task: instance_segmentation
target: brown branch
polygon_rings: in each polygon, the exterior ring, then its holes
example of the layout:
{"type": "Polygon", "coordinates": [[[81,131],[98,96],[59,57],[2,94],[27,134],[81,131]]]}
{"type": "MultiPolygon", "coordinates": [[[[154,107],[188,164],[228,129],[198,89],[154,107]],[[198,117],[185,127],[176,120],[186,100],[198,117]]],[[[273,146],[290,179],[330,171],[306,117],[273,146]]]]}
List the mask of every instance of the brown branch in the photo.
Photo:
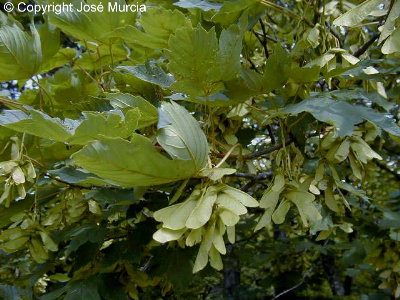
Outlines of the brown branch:
{"type": "MultiPolygon", "coordinates": [[[[265,38],[275,43],[279,42],[277,41],[279,40],[269,35],[265,35],[265,38]]],[[[263,34],[254,30],[253,29],[253,33],[254,33],[259,36],[263,36],[263,34]]]]}
{"type": "Polygon", "coordinates": [[[259,22],[262,30],[263,36],[263,38],[262,45],[264,49],[266,59],[270,58],[269,57],[268,47],[267,44],[266,31],[265,26],[261,18],[260,17],[259,22]]]}
{"type": "Polygon", "coordinates": [[[253,29],[252,31],[254,35],[255,35],[257,39],[260,43],[264,49],[265,52],[264,42],[262,38],[260,37],[263,35],[257,34],[253,29]]]}
{"type": "Polygon", "coordinates": [[[329,30],[332,35],[338,40],[340,48],[344,48],[343,42],[338,32],[336,32],[328,22],[325,22],[325,23],[329,30]]]}
{"type": "Polygon", "coordinates": [[[267,129],[269,137],[271,138],[271,142],[272,144],[276,144],[276,140],[274,135],[273,132],[271,125],[267,125],[267,129]]]}
{"type": "Polygon", "coordinates": [[[256,181],[263,180],[271,176],[271,173],[269,172],[264,172],[257,174],[244,173],[240,172],[235,172],[235,173],[228,175],[225,176],[234,177],[238,177],[247,179],[251,179],[252,181],[256,181]]]}
{"type": "MultiPolygon", "coordinates": [[[[276,144],[278,145],[274,145],[263,150],[257,151],[243,156],[243,159],[247,160],[249,159],[253,159],[270,153],[280,149],[284,146],[283,144],[276,144]]],[[[287,146],[293,141],[290,139],[288,139],[285,143],[285,146],[287,146]]]]}
{"type": "MultiPolygon", "coordinates": [[[[357,57],[358,58],[367,51],[370,46],[380,37],[380,32],[378,33],[374,33],[370,39],[363,45],[357,50],[354,52],[353,56],[357,57]]],[[[386,23],[386,21],[393,7],[395,1],[393,0],[391,0],[389,6],[388,11],[384,20],[379,21],[379,25],[386,23]]]]}
{"type": "Polygon", "coordinates": [[[257,68],[253,61],[248,57],[246,57],[247,61],[249,62],[251,66],[250,69],[252,69],[256,72],[260,74],[262,73],[257,69],[257,68]]]}
{"type": "Polygon", "coordinates": [[[367,42],[354,52],[353,56],[357,57],[358,58],[365,53],[372,44],[379,38],[380,34],[381,33],[374,33],[370,39],[367,42]]]}

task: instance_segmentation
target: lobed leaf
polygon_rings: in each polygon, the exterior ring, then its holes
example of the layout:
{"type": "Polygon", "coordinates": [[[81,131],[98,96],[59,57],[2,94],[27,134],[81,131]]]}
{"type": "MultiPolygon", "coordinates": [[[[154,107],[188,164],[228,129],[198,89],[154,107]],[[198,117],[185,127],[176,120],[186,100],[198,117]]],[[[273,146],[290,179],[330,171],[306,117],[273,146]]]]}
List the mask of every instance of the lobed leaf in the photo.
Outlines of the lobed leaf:
{"type": "Polygon", "coordinates": [[[309,98],[299,103],[289,106],[283,110],[283,112],[296,115],[302,112],[309,112],[318,120],[329,123],[335,126],[340,137],[352,135],[355,125],[367,120],[373,123],[387,132],[396,136],[400,136],[400,128],[394,121],[385,114],[376,112],[372,109],[357,105],[353,105],[342,101],[340,102],[324,98],[309,98]]]}
{"type": "Polygon", "coordinates": [[[77,165],[101,177],[112,181],[117,184],[126,187],[157,185],[176,181],[190,177],[195,174],[196,170],[193,166],[193,161],[171,160],[161,154],[154,148],[149,139],[138,134],[134,134],[130,142],[119,138],[104,138],[100,141],[93,142],[74,154],[73,153],[72,158],[77,165]]]}

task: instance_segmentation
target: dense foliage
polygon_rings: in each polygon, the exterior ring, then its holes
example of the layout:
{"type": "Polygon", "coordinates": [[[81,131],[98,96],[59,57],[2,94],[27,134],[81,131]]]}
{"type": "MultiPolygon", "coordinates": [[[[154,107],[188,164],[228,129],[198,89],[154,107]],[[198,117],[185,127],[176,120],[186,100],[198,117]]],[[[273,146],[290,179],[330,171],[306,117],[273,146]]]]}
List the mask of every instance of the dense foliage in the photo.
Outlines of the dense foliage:
{"type": "MultiPolygon", "coordinates": [[[[146,12],[70,12],[38,14],[0,12],[0,126],[0,298],[5,299],[241,299],[312,298],[387,299],[400,296],[400,181],[399,163],[400,1],[311,0],[307,1],[230,0],[148,0],[146,12]]],[[[100,0],[86,0],[90,4],[99,4],[100,0]]],[[[72,0],[77,7],[83,0],[72,0]]]]}

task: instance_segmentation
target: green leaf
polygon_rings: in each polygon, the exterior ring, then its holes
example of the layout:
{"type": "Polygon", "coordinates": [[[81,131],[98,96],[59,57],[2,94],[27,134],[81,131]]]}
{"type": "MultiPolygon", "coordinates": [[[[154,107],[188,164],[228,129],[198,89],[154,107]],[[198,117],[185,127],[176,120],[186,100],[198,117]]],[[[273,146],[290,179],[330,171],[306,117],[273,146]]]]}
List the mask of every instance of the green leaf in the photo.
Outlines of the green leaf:
{"type": "Polygon", "coordinates": [[[192,279],[192,269],[193,263],[194,249],[186,249],[167,247],[159,247],[153,250],[154,255],[154,259],[156,262],[155,273],[161,275],[167,275],[167,280],[173,284],[174,290],[185,290],[190,283],[192,279]]]}
{"type": "Polygon", "coordinates": [[[39,233],[42,240],[44,246],[47,250],[55,252],[56,251],[58,251],[58,247],[57,245],[47,232],[42,231],[39,233]]]}
{"type": "Polygon", "coordinates": [[[235,25],[230,25],[226,30],[222,30],[221,34],[219,38],[219,59],[218,64],[220,76],[224,81],[228,81],[237,77],[241,70],[241,62],[239,58],[241,53],[242,48],[242,44],[243,34],[239,26],[235,25]]]}
{"type": "Polygon", "coordinates": [[[246,9],[257,4],[256,1],[250,0],[238,0],[236,1],[227,1],[223,2],[223,6],[221,8],[218,12],[212,19],[213,22],[219,23],[225,26],[235,23],[235,22],[242,14],[246,9]]]}
{"type": "Polygon", "coordinates": [[[30,108],[26,108],[29,114],[18,110],[5,110],[0,116],[0,125],[13,130],[27,133],[44,138],[56,141],[63,142],[67,141],[71,137],[73,132],[78,124],[76,121],[68,119],[64,121],[57,118],[52,118],[41,112],[30,108]]]}
{"type": "Polygon", "coordinates": [[[178,28],[189,26],[190,22],[183,13],[178,10],[168,10],[159,8],[151,10],[142,15],[141,20],[141,24],[148,37],[153,37],[157,39],[162,41],[159,48],[166,48],[168,45],[168,41],[171,35],[176,32],[178,28]]]}
{"type": "Polygon", "coordinates": [[[157,122],[158,118],[158,113],[156,108],[151,103],[139,96],[133,96],[129,94],[119,93],[105,93],[105,99],[110,101],[111,106],[124,112],[128,111],[132,108],[138,108],[140,111],[140,117],[138,125],[138,128],[146,127],[157,122]]]}
{"type": "Polygon", "coordinates": [[[67,300],[79,300],[83,299],[92,300],[101,300],[101,298],[98,291],[97,283],[94,277],[91,278],[83,280],[71,281],[67,286],[67,293],[64,299],[67,300]]]}
{"type": "Polygon", "coordinates": [[[164,124],[159,122],[158,126],[159,130],[157,137],[159,143],[168,153],[173,159],[188,160],[192,162],[194,170],[200,170],[206,165],[209,150],[207,140],[197,121],[189,113],[186,109],[173,102],[169,103],[164,102],[159,110],[160,120],[163,120],[164,124]],[[170,123],[167,125],[164,123],[166,122],[170,123]]]}
{"type": "Polygon", "coordinates": [[[140,21],[144,31],[142,31],[131,25],[124,26],[126,27],[116,29],[112,34],[123,39],[125,42],[134,44],[137,47],[143,47],[151,49],[163,49],[168,47],[168,41],[170,37],[178,28],[190,26],[190,21],[186,19],[185,15],[181,12],[177,10],[170,10],[158,8],[149,10],[141,16],[140,21]]]}
{"type": "Polygon", "coordinates": [[[396,124],[393,119],[391,119],[384,114],[373,111],[375,110],[358,105],[353,105],[342,101],[340,102],[324,98],[310,98],[298,103],[287,107],[283,112],[295,115],[305,111],[310,113],[318,120],[331,124],[335,126],[340,137],[352,135],[355,125],[367,120],[373,123],[384,130],[393,135],[400,136],[400,128],[396,124]]]}
{"type": "Polygon", "coordinates": [[[37,73],[45,73],[62,66],[67,63],[72,61],[75,58],[76,54],[75,49],[63,48],[65,49],[60,49],[55,55],[43,61],[37,73]]]}
{"type": "Polygon", "coordinates": [[[290,74],[291,62],[289,55],[286,50],[281,47],[280,45],[276,45],[273,53],[268,59],[265,66],[264,70],[264,74],[262,80],[262,85],[264,93],[268,93],[276,89],[282,87],[286,83],[289,78],[290,74]]]}
{"type": "Polygon", "coordinates": [[[8,241],[6,242],[2,242],[1,249],[9,253],[12,253],[19,250],[20,249],[29,241],[29,236],[22,236],[8,241]]]}
{"type": "Polygon", "coordinates": [[[393,31],[393,32],[388,39],[387,39],[382,47],[382,53],[387,54],[395,53],[396,52],[400,52],[400,27],[397,28],[397,29],[393,31]]]}
{"type": "Polygon", "coordinates": [[[386,38],[388,38],[395,29],[396,21],[396,19],[400,17],[400,3],[399,1],[395,1],[391,9],[389,14],[386,19],[384,24],[381,29],[381,33],[379,39],[378,44],[382,43],[386,38]]]}
{"type": "Polygon", "coordinates": [[[155,84],[163,88],[167,88],[172,85],[175,81],[173,77],[169,75],[160,67],[153,62],[149,60],[145,65],[131,66],[120,66],[115,69],[121,70],[130,74],[140,79],[150,83],[155,84]]]}
{"type": "Polygon", "coordinates": [[[40,37],[41,47],[43,60],[46,60],[51,58],[52,57],[59,51],[61,43],[60,42],[60,30],[57,28],[52,24],[46,21],[43,25],[38,28],[38,33],[40,37]]]}
{"type": "Polygon", "coordinates": [[[169,69],[174,75],[177,81],[172,87],[175,90],[194,96],[198,96],[207,97],[216,93],[224,88],[223,82],[234,78],[240,73],[240,66],[241,38],[238,38],[239,30],[236,25],[230,26],[227,30],[223,30],[221,34],[219,44],[214,28],[207,31],[199,25],[197,28],[181,28],[176,31],[175,35],[170,38],[169,43],[169,69]]]}
{"type": "MultiPolygon", "coordinates": [[[[0,125],[21,132],[25,132],[40,137],[60,142],[68,142],[71,144],[87,144],[88,142],[100,139],[105,136],[114,137],[122,137],[126,138],[133,134],[141,120],[141,114],[138,108],[132,108],[126,111],[125,115],[120,111],[112,111],[103,113],[93,112],[83,113],[85,119],[81,121],[66,119],[63,121],[57,118],[52,118],[41,112],[27,107],[29,114],[21,111],[13,110],[6,110],[0,117],[0,125]]],[[[144,124],[148,125],[148,120],[144,120],[144,124]]]]}
{"type": "Polygon", "coordinates": [[[24,32],[21,24],[17,23],[12,17],[8,17],[2,12],[0,12],[0,75],[0,81],[5,81],[19,79],[27,79],[36,74],[42,61],[42,52],[40,42],[40,38],[34,26],[31,26],[33,37],[24,32]]]}
{"type": "Polygon", "coordinates": [[[65,64],[71,61],[75,58],[76,54],[75,49],[66,48],[60,49],[61,44],[60,41],[60,30],[47,21],[38,29],[38,33],[40,37],[42,56],[42,63],[39,69],[36,73],[45,73],[53,69],[60,67],[65,64]]]}
{"type": "Polygon", "coordinates": [[[377,7],[383,2],[380,0],[367,0],[343,14],[341,16],[334,20],[333,24],[337,26],[353,26],[357,25],[363,21],[371,12],[379,8],[377,7]]]}
{"type": "MultiPolygon", "coordinates": [[[[71,2],[74,8],[73,11],[66,9],[59,14],[55,12],[49,12],[49,21],[56,26],[69,35],[81,40],[110,44],[113,38],[118,36],[114,31],[118,28],[123,28],[130,24],[134,23],[135,19],[135,14],[129,11],[125,12],[115,11],[114,12],[108,9],[108,3],[122,5],[127,4],[122,0],[114,0],[104,3],[103,1],[104,8],[103,12],[98,11],[94,12],[78,12],[77,8],[81,8],[81,4],[86,4],[83,0],[73,0],[71,2]]],[[[100,0],[92,0],[87,3],[94,5],[102,3],[100,0]]]]}
{"type": "Polygon", "coordinates": [[[46,173],[48,173],[64,182],[72,184],[77,184],[83,186],[87,186],[89,187],[94,185],[98,186],[105,185],[110,185],[113,183],[103,179],[99,177],[94,174],[88,172],[81,169],[75,169],[69,166],[54,170],[51,170],[46,173]]]}
{"type": "Polygon", "coordinates": [[[84,69],[89,71],[90,70],[104,70],[104,67],[113,66],[120,63],[121,61],[125,61],[129,56],[129,49],[125,45],[121,44],[113,43],[112,46],[105,44],[100,44],[92,42],[90,43],[85,43],[86,51],[80,54],[74,65],[76,70],[80,70],[84,69]]]}
{"type": "Polygon", "coordinates": [[[314,82],[319,80],[320,76],[320,67],[316,65],[308,68],[304,67],[292,67],[290,71],[290,79],[296,82],[297,83],[301,83],[314,82]]]}
{"type": "Polygon", "coordinates": [[[177,81],[173,86],[177,91],[197,96],[207,96],[215,93],[224,88],[215,69],[218,63],[218,42],[214,28],[208,32],[199,25],[197,28],[182,28],[177,30],[174,36],[169,39],[169,68],[174,75],[177,81]]]}
{"type": "Polygon", "coordinates": [[[61,68],[52,76],[45,77],[39,81],[41,89],[25,90],[21,95],[19,101],[33,107],[41,107],[46,111],[51,111],[52,116],[58,116],[64,118],[76,118],[80,115],[82,111],[95,110],[105,110],[109,109],[100,106],[105,104],[96,98],[100,91],[98,84],[91,79],[82,70],[72,70],[68,67],[61,68]]]}
{"type": "Polygon", "coordinates": [[[129,109],[124,115],[121,111],[112,111],[103,113],[93,112],[84,112],[83,115],[85,118],[77,128],[74,133],[74,136],[69,139],[69,143],[74,144],[79,144],[84,145],[91,141],[98,140],[105,136],[126,138],[132,135],[137,128],[140,118],[140,112],[138,108],[129,109]]]}
{"type": "Polygon", "coordinates": [[[387,100],[376,92],[367,92],[363,90],[351,90],[341,89],[343,90],[338,90],[327,93],[328,96],[335,100],[341,101],[345,100],[346,101],[356,100],[371,101],[375,103],[383,108],[388,112],[392,109],[394,108],[395,104],[387,100]]]}
{"type": "Polygon", "coordinates": [[[333,189],[331,185],[329,185],[325,191],[325,202],[329,209],[330,209],[333,211],[338,213],[339,212],[339,208],[336,200],[333,193],[333,189]]]}
{"type": "Polygon", "coordinates": [[[197,171],[193,167],[193,161],[171,160],[161,154],[154,148],[149,139],[139,135],[134,134],[130,142],[119,138],[106,138],[92,143],[75,153],[72,157],[76,164],[97,175],[103,178],[111,180],[115,183],[125,187],[158,185],[179,180],[190,177],[197,171]]]}
{"type": "Polygon", "coordinates": [[[106,234],[106,230],[105,228],[92,223],[85,223],[82,225],[74,227],[64,235],[64,239],[72,239],[70,243],[66,248],[65,254],[68,256],[73,252],[77,251],[81,246],[86,245],[89,241],[92,246],[98,245],[102,244],[106,234]]]}

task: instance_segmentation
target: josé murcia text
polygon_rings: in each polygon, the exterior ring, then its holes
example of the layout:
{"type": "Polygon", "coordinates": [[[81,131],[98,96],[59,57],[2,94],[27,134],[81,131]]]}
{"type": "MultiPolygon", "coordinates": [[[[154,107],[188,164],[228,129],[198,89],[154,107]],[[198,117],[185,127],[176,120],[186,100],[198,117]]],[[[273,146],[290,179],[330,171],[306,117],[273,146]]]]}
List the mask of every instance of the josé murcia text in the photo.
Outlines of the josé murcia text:
{"type": "Polygon", "coordinates": [[[77,10],[79,12],[102,12],[106,9],[109,12],[145,12],[146,10],[146,5],[142,4],[140,6],[137,2],[137,4],[120,4],[117,2],[107,2],[105,6],[101,3],[97,5],[93,4],[87,4],[82,2],[81,1],[80,6],[77,10]]]}
{"type": "Polygon", "coordinates": [[[17,8],[19,12],[32,12],[36,14],[41,14],[54,13],[58,15],[64,13],[76,11],[79,12],[137,12],[146,12],[147,8],[145,4],[122,4],[113,1],[109,2],[108,1],[103,4],[101,1],[99,4],[88,4],[84,2],[74,6],[72,3],[51,3],[42,5],[40,4],[27,4],[22,2],[18,4],[17,8]]]}

